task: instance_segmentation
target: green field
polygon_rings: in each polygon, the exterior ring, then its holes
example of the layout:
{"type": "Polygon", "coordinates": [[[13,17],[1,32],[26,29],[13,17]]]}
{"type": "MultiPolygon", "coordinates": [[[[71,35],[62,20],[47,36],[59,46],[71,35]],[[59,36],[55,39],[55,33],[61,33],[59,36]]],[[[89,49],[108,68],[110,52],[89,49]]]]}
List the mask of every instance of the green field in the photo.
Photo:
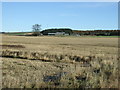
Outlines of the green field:
{"type": "Polygon", "coordinates": [[[7,33],[4,34],[8,35],[17,35],[15,36],[20,35],[24,35],[28,33],[31,33],[29,32],[11,32],[7,33]]]}
{"type": "MultiPolygon", "coordinates": [[[[58,37],[96,37],[94,38],[99,37],[107,37],[105,38],[109,37],[107,38],[112,37],[116,38],[120,37],[120,36],[93,36],[87,35],[77,36],[73,35],[67,36],[61,35],[59,36],[55,36],[58,37]]],[[[8,33],[4,33],[7,35],[11,35],[20,36],[24,35],[28,33],[32,33],[30,32],[10,32],[8,33]]]]}

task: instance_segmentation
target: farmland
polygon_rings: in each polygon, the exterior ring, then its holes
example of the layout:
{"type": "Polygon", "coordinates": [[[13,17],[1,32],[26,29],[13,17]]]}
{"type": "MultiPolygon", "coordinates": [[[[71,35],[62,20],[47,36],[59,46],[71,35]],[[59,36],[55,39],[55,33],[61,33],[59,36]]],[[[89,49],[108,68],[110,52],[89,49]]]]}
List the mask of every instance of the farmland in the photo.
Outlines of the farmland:
{"type": "Polygon", "coordinates": [[[118,59],[119,61],[118,54],[118,38],[116,37],[89,37],[81,36],[77,37],[73,36],[60,37],[54,36],[36,36],[38,37],[30,36],[18,36],[6,35],[2,35],[2,42],[0,43],[0,47],[2,47],[0,55],[3,56],[2,59],[2,87],[5,88],[47,88],[45,87],[51,88],[49,87],[56,88],[118,88],[118,59]]]}

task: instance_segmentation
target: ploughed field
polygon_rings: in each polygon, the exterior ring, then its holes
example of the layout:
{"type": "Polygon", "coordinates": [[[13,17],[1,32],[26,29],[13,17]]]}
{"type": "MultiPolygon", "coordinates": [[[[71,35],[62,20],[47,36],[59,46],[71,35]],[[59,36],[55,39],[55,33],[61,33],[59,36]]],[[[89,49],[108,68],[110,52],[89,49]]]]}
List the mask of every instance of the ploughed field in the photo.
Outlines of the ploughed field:
{"type": "Polygon", "coordinates": [[[45,87],[52,88],[117,88],[118,86],[118,59],[119,61],[118,52],[118,38],[112,37],[86,37],[78,36],[80,37],[70,36],[65,37],[47,36],[40,36],[36,37],[28,36],[16,36],[2,35],[2,41],[0,45],[1,49],[0,57],[1,55],[2,57],[2,87],[4,88],[8,87],[9,88],[47,88],[45,87]]]}

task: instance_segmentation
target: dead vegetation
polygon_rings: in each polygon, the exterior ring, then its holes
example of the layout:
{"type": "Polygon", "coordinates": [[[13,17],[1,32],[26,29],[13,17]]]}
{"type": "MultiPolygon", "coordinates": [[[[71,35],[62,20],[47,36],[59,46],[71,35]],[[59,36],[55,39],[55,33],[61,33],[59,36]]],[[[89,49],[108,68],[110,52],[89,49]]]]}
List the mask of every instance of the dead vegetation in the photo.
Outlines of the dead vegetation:
{"type": "Polygon", "coordinates": [[[118,64],[119,59],[118,54],[118,39],[116,38],[104,38],[76,37],[48,37],[43,36],[39,37],[33,37],[7,36],[3,36],[3,41],[1,45],[23,45],[23,48],[19,48],[11,47],[10,46],[2,48],[0,52],[0,56],[2,57],[2,80],[2,84],[3,88],[118,88],[119,83],[118,80],[119,76],[118,71],[119,71],[118,64]]]}
{"type": "Polygon", "coordinates": [[[44,62],[36,60],[33,61],[24,59],[7,58],[3,58],[3,68],[2,66],[3,74],[3,80],[2,84],[4,88],[26,88],[117,88],[118,86],[118,71],[117,60],[115,61],[103,60],[99,61],[93,60],[91,63],[90,61],[91,66],[83,67],[81,67],[80,63],[73,64],[69,63],[57,62],[44,62]]]}
{"type": "Polygon", "coordinates": [[[78,55],[80,56],[76,55],[70,55],[64,54],[66,55],[58,54],[54,54],[44,53],[40,52],[42,53],[34,52],[21,51],[17,50],[18,51],[12,50],[10,50],[6,49],[8,50],[3,50],[0,52],[0,56],[2,57],[15,58],[27,59],[32,60],[38,60],[52,62],[56,62],[54,61],[58,62],[62,61],[61,62],[63,61],[64,63],[65,61],[68,62],[76,62],[89,63],[93,58],[94,60],[95,56],[84,56],[78,55]]]}
{"type": "Polygon", "coordinates": [[[0,48],[25,48],[25,46],[21,45],[0,45],[0,48]]]}

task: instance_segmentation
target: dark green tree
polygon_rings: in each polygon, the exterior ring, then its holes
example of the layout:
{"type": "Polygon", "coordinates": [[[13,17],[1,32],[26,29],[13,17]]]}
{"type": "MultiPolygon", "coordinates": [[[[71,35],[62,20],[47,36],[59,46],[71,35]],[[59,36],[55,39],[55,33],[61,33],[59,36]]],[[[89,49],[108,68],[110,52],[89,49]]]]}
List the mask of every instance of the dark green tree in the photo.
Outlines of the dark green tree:
{"type": "Polygon", "coordinates": [[[42,25],[36,24],[32,26],[33,32],[34,37],[35,36],[39,36],[40,34],[41,26],[42,25]]]}

